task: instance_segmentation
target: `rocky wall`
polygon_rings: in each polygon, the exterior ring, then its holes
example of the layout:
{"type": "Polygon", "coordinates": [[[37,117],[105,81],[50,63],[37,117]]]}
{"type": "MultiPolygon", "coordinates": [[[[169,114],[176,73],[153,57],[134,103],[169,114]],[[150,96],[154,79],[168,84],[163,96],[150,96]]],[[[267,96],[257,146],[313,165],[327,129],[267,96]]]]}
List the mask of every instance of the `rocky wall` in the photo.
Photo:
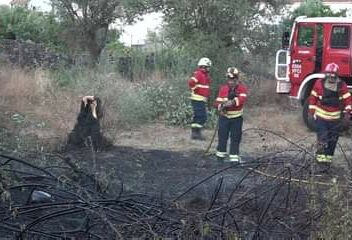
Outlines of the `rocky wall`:
{"type": "Polygon", "coordinates": [[[71,64],[72,62],[69,57],[62,54],[55,53],[48,48],[40,44],[37,44],[31,41],[24,41],[5,39],[0,39],[0,63],[6,63],[11,64],[18,65],[22,67],[31,67],[35,68],[39,67],[46,68],[57,68],[63,65],[71,64]]]}

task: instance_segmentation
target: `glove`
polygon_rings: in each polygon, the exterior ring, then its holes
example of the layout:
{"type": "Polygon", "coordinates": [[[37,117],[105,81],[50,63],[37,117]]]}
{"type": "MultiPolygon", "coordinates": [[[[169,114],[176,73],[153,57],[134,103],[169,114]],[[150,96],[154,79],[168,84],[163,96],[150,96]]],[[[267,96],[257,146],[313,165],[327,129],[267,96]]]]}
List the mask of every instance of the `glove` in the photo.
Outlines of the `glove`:
{"type": "Polygon", "coordinates": [[[219,115],[223,115],[226,114],[226,109],[224,105],[224,103],[222,103],[218,105],[218,111],[219,115]]]}
{"type": "Polygon", "coordinates": [[[234,100],[228,100],[230,101],[225,101],[227,102],[223,103],[224,107],[229,107],[233,105],[234,105],[234,100]]]}

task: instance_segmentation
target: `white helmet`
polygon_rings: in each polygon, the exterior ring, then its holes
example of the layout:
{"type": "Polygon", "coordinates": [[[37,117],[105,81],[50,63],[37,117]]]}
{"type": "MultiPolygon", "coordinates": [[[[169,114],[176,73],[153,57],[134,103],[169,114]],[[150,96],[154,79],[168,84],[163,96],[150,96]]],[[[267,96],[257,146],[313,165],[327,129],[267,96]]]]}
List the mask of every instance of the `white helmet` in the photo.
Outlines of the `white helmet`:
{"type": "Polygon", "coordinates": [[[238,69],[235,67],[229,67],[227,70],[226,76],[231,79],[238,77],[239,73],[238,69]]]}
{"type": "Polygon", "coordinates": [[[210,67],[212,64],[211,60],[208,58],[204,57],[200,59],[198,63],[198,66],[203,66],[210,67]]]}

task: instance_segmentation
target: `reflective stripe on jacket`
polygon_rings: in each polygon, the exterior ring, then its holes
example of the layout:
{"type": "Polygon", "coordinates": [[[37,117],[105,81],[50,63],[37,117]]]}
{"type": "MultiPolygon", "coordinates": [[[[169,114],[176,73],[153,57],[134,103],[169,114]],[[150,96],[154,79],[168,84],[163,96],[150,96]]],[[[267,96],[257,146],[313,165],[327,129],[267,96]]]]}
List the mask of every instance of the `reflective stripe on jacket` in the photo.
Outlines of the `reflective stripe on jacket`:
{"type": "Polygon", "coordinates": [[[333,104],[329,104],[325,103],[324,99],[323,99],[325,95],[324,91],[326,91],[324,87],[324,79],[318,79],[315,83],[312,90],[308,100],[309,102],[309,110],[311,114],[315,114],[316,116],[326,120],[337,120],[341,118],[341,111],[344,111],[350,113],[352,108],[352,100],[351,95],[348,90],[347,85],[344,81],[338,84],[339,88],[337,91],[337,98],[339,99],[341,107],[333,104]]]}
{"type": "Polygon", "coordinates": [[[191,78],[188,81],[189,88],[191,89],[191,94],[190,99],[198,101],[202,101],[206,102],[208,98],[210,95],[210,86],[211,80],[210,80],[208,72],[204,69],[202,68],[198,68],[193,74],[191,78]]]}
{"type": "MultiPolygon", "coordinates": [[[[243,108],[247,98],[247,94],[248,90],[246,86],[243,83],[239,82],[235,87],[233,91],[235,92],[233,102],[234,100],[234,104],[228,107],[226,107],[226,110],[223,115],[228,118],[234,118],[239,117],[243,115],[243,108]]],[[[214,104],[215,108],[217,108],[218,109],[220,104],[227,102],[229,100],[228,98],[230,89],[227,83],[226,85],[221,85],[219,89],[218,95],[214,104]]]]}

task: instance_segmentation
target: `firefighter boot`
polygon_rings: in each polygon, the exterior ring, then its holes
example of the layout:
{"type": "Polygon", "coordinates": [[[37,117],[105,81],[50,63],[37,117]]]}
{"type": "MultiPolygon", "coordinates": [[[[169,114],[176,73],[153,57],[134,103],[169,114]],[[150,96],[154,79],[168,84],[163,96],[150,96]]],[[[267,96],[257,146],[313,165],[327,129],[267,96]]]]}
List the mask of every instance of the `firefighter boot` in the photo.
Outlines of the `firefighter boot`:
{"type": "Polygon", "coordinates": [[[316,162],[317,160],[316,166],[315,173],[320,174],[324,173],[328,173],[329,170],[331,165],[332,156],[328,156],[323,154],[317,154],[316,157],[316,162]]]}
{"type": "Polygon", "coordinates": [[[231,154],[229,156],[228,162],[235,163],[241,163],[241,157],[239,155],[231,154]]]}
{"type": "Polygon", "coordinates": [[[201,132],[201,128],[192,128],[192,132],[191,139],[194,140],[204,140],[206,139],[202,136],[201,132]]]}
{"type": "Polygon", "coordinates": [[[225,162],[225,158],[223,157],[217,157],[217,163],[219,164],[223,164],[225,162]]]}
{"type": "Polygon", "coordinates": [[[331,163],[327,162],[318,162],[316,165],[315,174],[319,175],[322,174],[328,174],[331,166],[331,163]]]}
{"type": "Polygon", "coordinates": [[[192,140],[199,140],[200,136],[200,132],[199,128],[192,128],[191,137],[192,140]]]}
{"type": "Polygon", "coordinates": [[[206,140],[205,136],[202,134],[202,129],[200,128],[198,129],[199,133],[199,140],[204,141],[206,140]]]}

